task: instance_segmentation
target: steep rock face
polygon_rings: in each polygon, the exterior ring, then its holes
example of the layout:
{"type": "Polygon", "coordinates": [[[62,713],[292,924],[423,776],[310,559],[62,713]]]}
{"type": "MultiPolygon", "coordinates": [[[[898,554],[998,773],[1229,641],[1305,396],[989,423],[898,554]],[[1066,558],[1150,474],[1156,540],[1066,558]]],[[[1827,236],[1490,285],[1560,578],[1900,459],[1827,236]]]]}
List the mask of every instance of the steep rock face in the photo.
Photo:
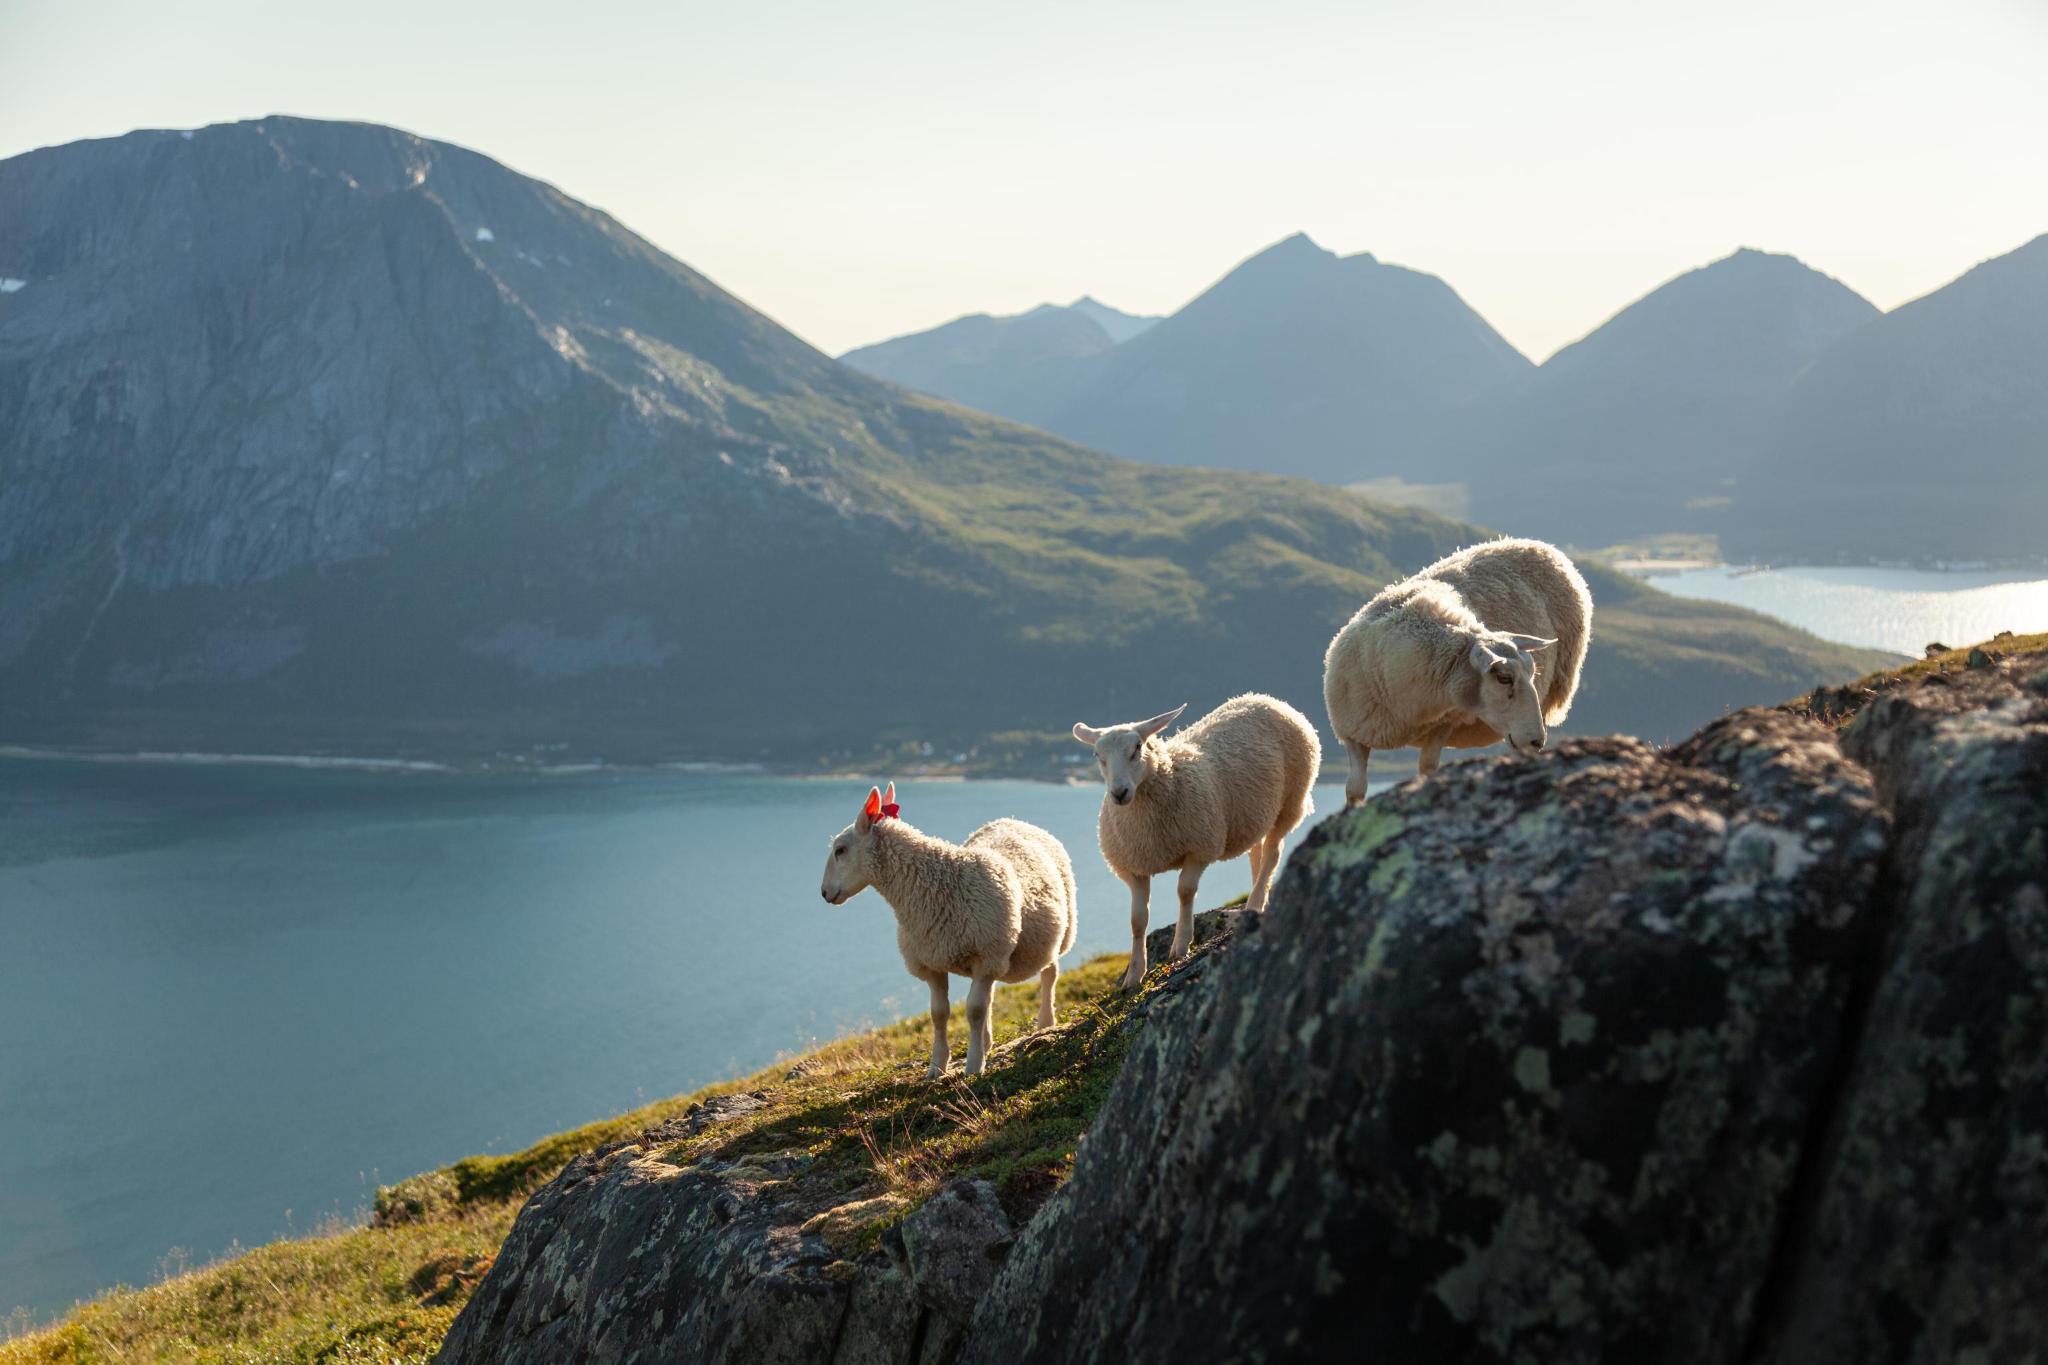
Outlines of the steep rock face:
{"type": "Polygon", "coordinates": [[[1224,968],[1200,1015],[1148,1041],[1084,1148],[1071,1181],[1031,1226],[977,1321],[967,1360],[1125,1358],[1336,1359],[1398,1348],[1413,1359],[1728,1359],[1745,1331],[1753,1287],[1773,1255],[1783,1198],[1809,1139],[1816,1090],[1833,1062],[1884,824],[1868,782],[1816,724],[1744,712],[1667,756],[1630,741],[1576,741],[1540,764],[1475,763],[1446,770],[1320,825],[1291,860],[1262,934],[1224,968]]]}
{"type": "Polygon", "coordinates": [[[2048,655],[1931,678],[1865,707],[1845,736],[1845,749],[1873,771],[1899,825],[1882,869],[1893,903],[1888,943],[1810,1214],[1778,1296],[1781,1310],[1762,1358],[1780,1364],[1898,1360],[2001,1361],[2033,1358],[2048,1333],[2048,1033],[2048,655]]]}

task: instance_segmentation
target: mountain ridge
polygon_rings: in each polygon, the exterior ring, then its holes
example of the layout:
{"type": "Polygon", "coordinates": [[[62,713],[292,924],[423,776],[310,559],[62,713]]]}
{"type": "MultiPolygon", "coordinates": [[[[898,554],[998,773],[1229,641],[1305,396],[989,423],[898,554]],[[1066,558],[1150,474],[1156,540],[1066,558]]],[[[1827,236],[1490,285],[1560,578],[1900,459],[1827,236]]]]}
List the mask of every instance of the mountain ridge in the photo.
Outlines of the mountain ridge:
{"type": "Polygon", "coordinates": [[[1744,248],[1667,281],[1549,358],[1521,381],[1474,405],[1440,450],[1442,476],[1469,483],[1473,515],[1484,522],[1515,521],[1540,537],[1597,547],[1659,532],[1720,532],[1735,483],[1795,378],[1833,343],[1877,315],[1869,301],[1791,256],[1744,248]]]}
{"type": "MultiPolygon", "coordinates": [[[[818,763],[915,742],[967,748],[997,729],[1056,733],[1078,715],[1157,710],[1159,692],[1220,698],[1254,684],[1315,708],[1323,641],[1377,586],[1481,535],[1476,529],[1291,479],[1130,463],[889,385],[833,361],[596,210],[476,153],[374,126],[279,118],[51,149],[0,162],[0,273],[30,282],[0,299],[0,741],[97,747],[468,757],[559,744],[617,762],[682,758],[818,763]]],[[[1595,571],[1605,623],[1580,712],[1592,723],[1673,733],[1695,715],[1809,683],[1868,658],[1736,610],[1683,603],[1595,571]]]]}
{"type": "Polygon", "coordinates": [[[2048,507],[2048,301],[2048,232],[1854,330],[1800,374],[1742,483],[1728,540],[1734,552],[1762,559],[1780,558],[1794,545],[1824,559],[2043,560],[2041,520],[2048,507]]]}

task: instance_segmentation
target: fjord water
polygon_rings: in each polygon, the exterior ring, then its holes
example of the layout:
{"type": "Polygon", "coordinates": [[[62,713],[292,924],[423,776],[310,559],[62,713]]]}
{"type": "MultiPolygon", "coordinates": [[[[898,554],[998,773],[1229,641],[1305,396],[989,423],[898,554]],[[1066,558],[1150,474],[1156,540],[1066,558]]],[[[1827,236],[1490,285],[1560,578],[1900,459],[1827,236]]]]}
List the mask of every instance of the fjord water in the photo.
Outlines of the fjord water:
{"type": "Polygon", "coordinates": [[[1919,656],[1930,641],[1958,647],[1983,641],[2005,629],[2020,633],[2048,631],[2048,577],[2039,570],[1942,571],[1873,567],[1800,567],[1754,570],[1718,566],[1652,576],[1651,583],[1669,593],[1752,608],[1832,641],[1919,656]]]}
{"type": "MultiPolygon", "coordinates": [[[[727,774],[621,773],[532,778],[0,760],[0,1313],[20,1304],[40,1318],[114,1282],[147,1283],[173,1247],[197,1260],[359,1212],[376,1186],[473,1152],[513,1150],[544,1135],[741,1072],[861,1025],[923,1011],[927,997],[900,966],[890,911],[872,891],[836,909],[817,894],[828,838],[852,817],[866,783],[727,774]]],[[[904,783],[904,817],[954,840],[999,814],[1041,823],[1068,844],[1080,882],[1081,929],[1068,965],[1128,945],[1128,895],[1101,864],[1093,833],[1100,788],[981,781],[904,783]]],[[[1249,873],[1241,859],[1204,879],[1204,905],[1245,891],[1249,873]]],[[[1153,924],[1172,921],[1172,877],[1155,885],[1153,924]]],[[[1318,818],[1341,807],[1340,787],[1317,790],[1318,818]]]]}

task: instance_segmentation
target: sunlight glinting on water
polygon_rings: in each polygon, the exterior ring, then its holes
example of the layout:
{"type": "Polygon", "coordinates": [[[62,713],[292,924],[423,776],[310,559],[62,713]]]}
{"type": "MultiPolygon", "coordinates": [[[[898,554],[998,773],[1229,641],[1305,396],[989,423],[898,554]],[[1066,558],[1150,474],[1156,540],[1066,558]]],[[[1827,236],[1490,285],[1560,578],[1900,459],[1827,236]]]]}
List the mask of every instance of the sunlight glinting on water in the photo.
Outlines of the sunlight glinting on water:
{"type": "Polygon", "coordinates": [[[1833,641],[1918,656],[1931,641],[1958,647],[1986,640],[2007,629],[2020,634],[2048,631],[2048,577],[2024,571],[1942,571],[1859,567],[1799,567],[1757,570],[1717,567],[1650,577],[1652,585],[1678,596],[1729,603],[1758,610],[1833,641]]]}

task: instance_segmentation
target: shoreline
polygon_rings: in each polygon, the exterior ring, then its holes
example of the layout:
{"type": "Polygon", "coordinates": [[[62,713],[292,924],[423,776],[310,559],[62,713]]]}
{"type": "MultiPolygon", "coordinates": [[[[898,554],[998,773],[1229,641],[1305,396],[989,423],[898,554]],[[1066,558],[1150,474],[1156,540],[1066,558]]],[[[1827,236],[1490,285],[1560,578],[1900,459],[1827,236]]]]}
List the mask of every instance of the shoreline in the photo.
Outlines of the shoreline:
{"type": "Polygon", "coordinates": [[[600,773],[643,773],[768,774],[773,771],[763,764],[708,761],[682,761],[633,764],[597,761],[544,764],[481,761],[467,762],[392,757],[181,750],[110,751],[51,745],[0,743],[0,761],[93,763],[114,766],[172,766],[280,768],[307,771],[365,772],[378,774],[579,776],[600,773]]]}

